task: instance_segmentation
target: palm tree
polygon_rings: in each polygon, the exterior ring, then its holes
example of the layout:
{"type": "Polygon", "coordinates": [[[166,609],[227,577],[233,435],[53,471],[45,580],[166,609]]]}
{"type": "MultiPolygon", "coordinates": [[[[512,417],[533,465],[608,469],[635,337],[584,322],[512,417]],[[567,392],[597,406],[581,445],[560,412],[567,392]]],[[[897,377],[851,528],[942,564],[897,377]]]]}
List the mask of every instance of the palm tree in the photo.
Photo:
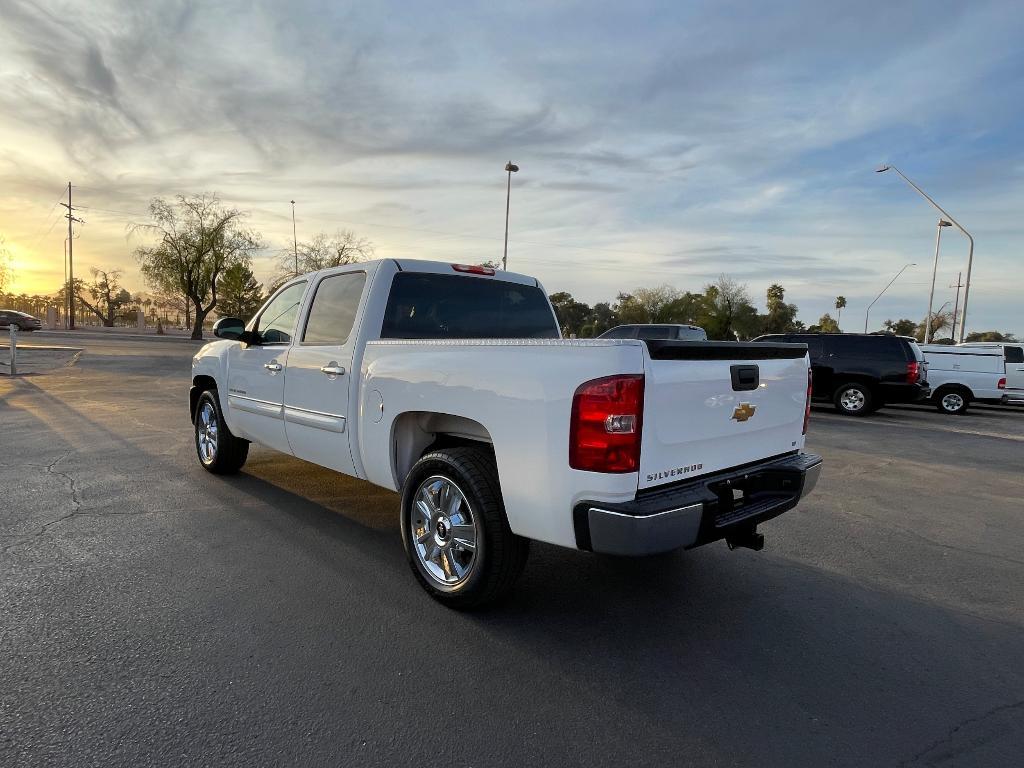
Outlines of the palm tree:
{"type": "Polygon", "coordinates": [[[835,304],[835,308],[838,314],[836,320],[837,328],[841,318],[841,310],[847,306],[847,301],[845,297],[840,295],[836,297],[835,304]]]}

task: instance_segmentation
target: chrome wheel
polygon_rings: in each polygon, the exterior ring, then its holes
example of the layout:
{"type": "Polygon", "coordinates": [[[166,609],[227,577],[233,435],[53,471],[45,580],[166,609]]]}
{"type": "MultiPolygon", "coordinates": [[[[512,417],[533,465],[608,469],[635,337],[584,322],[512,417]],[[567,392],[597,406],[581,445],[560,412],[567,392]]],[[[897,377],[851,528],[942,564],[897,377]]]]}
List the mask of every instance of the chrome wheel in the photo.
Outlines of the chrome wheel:
{"type": "Polygon", "coordinates": [[[466,497],[454,482],[440,475],[434,475],[425,479],[419,486],[413,498],[413,506],[409,519],[411,539],[418,560],[426,574],[438,585],[448,589],[458,586],[469,578],[476,563],[478,532],[476,519],[466,497]]]}
{"type": "Polygon", "coordinates": [[[859,411],[864,408],[866,401],[864,394],[861,390],[854,388],[850,388],[843,391],[840,397],[840,403],[844,410],[852,412],[859,411]]]}
{"type": "Polygon", "coordinates": [[[201,460],[204,464],[212,464],[216,458],[218,442],[218,426],[217,415],[213,405],[209,401],[205,401],[201,405],[196,418],[196,436],[198,449],[201,460]]]}
{"type": "Polygon", "coordinates": [[[965,404],[962,395],[955,393],[948,393],[942,398],[941,403],[943,409],[949,412],[957,412],[963,408],[965,404]]]}

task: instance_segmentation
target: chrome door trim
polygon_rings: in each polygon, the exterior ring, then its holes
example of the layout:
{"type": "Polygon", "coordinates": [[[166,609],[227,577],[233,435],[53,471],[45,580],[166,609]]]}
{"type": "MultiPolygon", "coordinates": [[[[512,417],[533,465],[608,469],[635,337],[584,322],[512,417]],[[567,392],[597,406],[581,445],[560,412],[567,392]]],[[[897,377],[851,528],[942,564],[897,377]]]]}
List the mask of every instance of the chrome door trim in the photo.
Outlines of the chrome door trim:
{"type": "Polygon", "coordinates": [[[229,407],[242,411],[277,419],[283,419],[282,404],[268,401],[251,398],[229,393],[228,398],[229,407]]]}
{"type": "Polygon", "coordinates": [[[339,433],[345,433],[346,416],[316,411],[285,405],[283,410],[285,422],[325,430],[330,432],[339,433]]]}

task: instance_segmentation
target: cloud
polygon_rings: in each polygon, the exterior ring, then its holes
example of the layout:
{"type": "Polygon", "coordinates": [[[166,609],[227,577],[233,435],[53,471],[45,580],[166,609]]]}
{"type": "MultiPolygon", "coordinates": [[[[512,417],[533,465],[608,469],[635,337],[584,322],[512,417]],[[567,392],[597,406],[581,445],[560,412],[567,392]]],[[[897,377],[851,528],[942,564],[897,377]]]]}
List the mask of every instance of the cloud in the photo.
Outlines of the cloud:
{"type": "MultiPolygon", "coordinates": [[[[95,208],[75,255],[133,268],[123,226],[155,196],[210,191],[247,208],[269,241],[291,241],[290,200],[296,198],[301,235],[362,222],[380,254],[468,259],[499,257],[504,223],[505,161],[514,159],[523,169],[513,178],[510,258],[590,301],[610,297],[625,283],[676,281],[687,288],[724,271],[746,282],[758,296],[771,280],[785,280],[792,301],[810,307],[837,292],[865,305],[898,264],[929,260],[934,213],[897,181],[869,173],[877,161],[892,160],[951,208],[977,236],[978,260],[972,311],[987,324],[1024,331],[1024,319],[999,298],[998,283],[1024,280],[1019,259],[1024,154],[1018,139],[1024,124],[1024,17],[1010,0],[957,4],[867,2],[842,6],[795,0],[753,17],[729,3],[653,2],[643,10],[608,2],[431,5],[241,2],[133,2],[109,0],[64,5],[8,0],[0,33],[0,226],[16,246],[27,250],[62,184],[74,180],[81,203],[95,208]]],[[[962,267],[961,243],[951,237],[944,246],[943,281],[962,267]]],[[[39,251],[59,281],[61,240],[51,233],[39,251]]]]}

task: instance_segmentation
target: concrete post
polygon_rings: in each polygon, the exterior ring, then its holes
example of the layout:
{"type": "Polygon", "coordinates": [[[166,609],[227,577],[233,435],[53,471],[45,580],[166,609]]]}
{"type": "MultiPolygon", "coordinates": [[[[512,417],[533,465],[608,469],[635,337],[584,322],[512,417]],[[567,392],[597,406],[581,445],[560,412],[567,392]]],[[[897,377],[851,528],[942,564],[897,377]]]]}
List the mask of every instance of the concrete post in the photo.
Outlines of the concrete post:
{"type": "Polygon", "coordinates": [[[10,363],[9,367],[10,375],[13,376],[17,375],[17,334],[18,326],[12,322],[9,326],[10,344],[10,363]]]}
{"type": "Polygon", "coordinates": [[[51,307],[47,307],[47,314],[46,327],[51,330],[56,329],[57,325],[57,311],[55,307],[49,306],[51,307]]]}
{"type": "Polygon", "coordinates": [[[137,327],[140,329],[145,329],[146,326],[145,313],[143,310],[139,309],[137,312],[137,327]]]}

